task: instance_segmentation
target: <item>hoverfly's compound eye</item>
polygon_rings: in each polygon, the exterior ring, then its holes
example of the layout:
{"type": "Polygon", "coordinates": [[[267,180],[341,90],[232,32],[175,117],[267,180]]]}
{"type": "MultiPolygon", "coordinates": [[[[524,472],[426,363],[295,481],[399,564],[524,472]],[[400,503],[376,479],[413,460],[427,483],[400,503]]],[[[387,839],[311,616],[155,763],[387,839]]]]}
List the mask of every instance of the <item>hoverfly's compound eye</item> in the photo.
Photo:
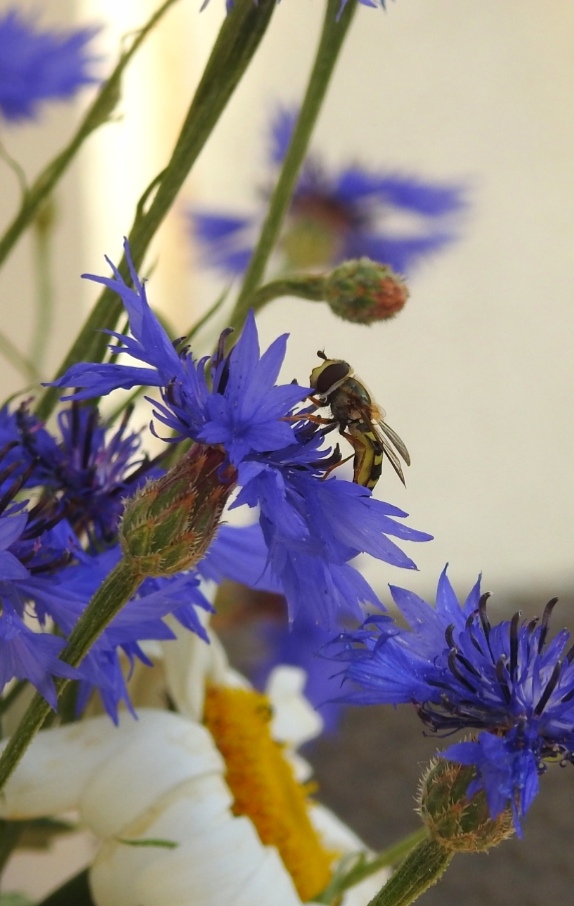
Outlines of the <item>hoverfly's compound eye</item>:
{"type": "Polygon", "coordinates": [[[321,396],[327,396],[338,386],[349,377],[352,371],[350,365],[342,360],[327,360],[325,364],[319,366],[312,371],[310,381],[312,387],[321,396]]]}

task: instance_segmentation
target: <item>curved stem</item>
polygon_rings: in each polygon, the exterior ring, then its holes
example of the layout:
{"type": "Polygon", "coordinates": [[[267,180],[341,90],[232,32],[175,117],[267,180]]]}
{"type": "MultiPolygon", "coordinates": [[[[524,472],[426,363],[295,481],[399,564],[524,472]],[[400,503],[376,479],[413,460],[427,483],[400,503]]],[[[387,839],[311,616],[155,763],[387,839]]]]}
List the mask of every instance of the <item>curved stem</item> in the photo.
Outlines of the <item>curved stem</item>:
{"type": "Polygon", "coordinates": [[[419,898],[426,890],[437,882],[448,866],[453,857],[454,853],[445,849],[432,839],[427,839],[416,847],[406,858],[382,889],[370,902],[367,906],[409,906],[419,898]]]}
{"type": "Polygon", "coordinates": [[[331,882],[321,895],[315,898],[317,903],[331,904],[347,890],[353,887],[382,869],[391,867],[401,862],[416,846],[428,839],[428,831],[426,827],[422,827],[381,852],[369,858],[364,854],[354,859],[349,869],[344,866],[336,872],[331,882]]]}
{"type": "Polygon", "coordinates": [[[276,244],[283,221],[288,209],[307,150],[310,138],[323,102],[334,68],[357,6],[356,0],[347,2],[339,18],[337,16],[340,0],[328,0],[322,34],[304,99],[283,163],[282,169],[270,203],[267,215],[256,247],[251,258],[231,320],[236,327],[241,327],[251,305],[253,292],[261,282],[270,255],[276,244]]]}
{"type": "MultiPolygon", "coordinates": [[[[231,96],[237,87],[265,32],[276,4],[274,0],[261,0],[255,5],[252,0],[240,0],[225,19],[190,107],[168,165],[152,182],[142,195],[129,236],[130,249],[134,267],[139,268],[149,245],[212,131],[231,96]]],[[[110,338],[101,332],[102,328],[113,329],[122,310],[122,306],[115,293],[106,288],[101,294],[93,310],[57,373],[61,374],[76,361],[102,361],[110,338]]],[[[48,388],[38,405],[36,414],[45,420],[54,408],[59,392],[58,388],[48,388]]],[[[125,256],[117,267],[124,278],[130,277],[125,256]]]]}
{"type": "MultiPolygon", "coordinates": [[[[74,667],[79,664],[90,648],[113,618],[133,595],[141,583],[143,577],[134,571],[133,566],[122,560],[111,572],[92,598],[88,606],[76,624],[60,657],[63,662],[74,667]]],[[[32,700],[23,717],[16,731],[8,742],[0,760],[0,788],[1,790],[22,757],[33,738],[41,728],[52,709],[45,699],[38,692],[32,700]]],[[[56,684],[59,697],[71,680],[62,677],[56,684]]]]}

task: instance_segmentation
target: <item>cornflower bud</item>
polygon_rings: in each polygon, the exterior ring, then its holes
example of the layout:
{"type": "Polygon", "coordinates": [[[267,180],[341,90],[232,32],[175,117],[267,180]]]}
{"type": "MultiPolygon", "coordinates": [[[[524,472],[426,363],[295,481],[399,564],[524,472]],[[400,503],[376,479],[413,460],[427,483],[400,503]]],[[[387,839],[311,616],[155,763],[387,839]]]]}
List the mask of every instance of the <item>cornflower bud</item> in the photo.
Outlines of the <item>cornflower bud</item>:
{"type": "Polygon", "coordinates": [[[453,852],[483,852],[512,836],[515,830],[513,818],[510,808],[503,810],[495,819],[491,818],[485,793],[482,789],[468,798],[467,791],[476,773],[474,766],[463,765],[440,758],[431,761],[421,781],[418,793],[418,810],[433,839],[446,850],[453,852]]]}
{"type": "Polygon", "coordinates": [[[215,534],[225,502],[236,480],[236,471],[231,465],[225,465],[225,453],[222,447],[196,444],[172,469],[159,479],[150,481],[127,502],[120,528],[120,540],[125,557],[139,574],[146,576],[169,576],[191,568],[204,556],[215,534]]]}
{"type": "Polygon", "coordinates": [[[406,303],[409,293],[406,283],[388,266],[365,257],[344,262],[325,277],[325,299],[334,313],[345,320],[362,324],[368,324],[393,317],[406,303]]]}

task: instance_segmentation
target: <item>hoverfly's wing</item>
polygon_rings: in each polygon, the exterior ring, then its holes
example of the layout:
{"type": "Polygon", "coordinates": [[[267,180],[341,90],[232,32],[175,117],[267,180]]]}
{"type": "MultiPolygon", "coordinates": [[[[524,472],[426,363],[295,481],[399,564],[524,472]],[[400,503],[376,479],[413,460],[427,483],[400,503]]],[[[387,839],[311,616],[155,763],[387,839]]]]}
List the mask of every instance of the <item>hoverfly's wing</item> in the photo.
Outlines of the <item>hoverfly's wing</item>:
{"type": "Polygon", "coordinates": [[[374,423],[372,427],[376,428],[376,435],[382,450],[383,456],[387,458],[402,483],[406,485],[402,467],[398,454],[399,454],[407,465],[410,465],[410,456],[404,443],[394,430],[389,427],[387,423],[381,419],[374,423]]]}
{"type": "MultiPolygon", "coordinates": [[[[407,465],[411,465],[410,455],[403,441],[397,434],[383,419],[377,421],[377,426],[379,430],[392,444],[407,465]]],[[[380,437],[379,439],[382,441],[385,439],[380,437]]]]}

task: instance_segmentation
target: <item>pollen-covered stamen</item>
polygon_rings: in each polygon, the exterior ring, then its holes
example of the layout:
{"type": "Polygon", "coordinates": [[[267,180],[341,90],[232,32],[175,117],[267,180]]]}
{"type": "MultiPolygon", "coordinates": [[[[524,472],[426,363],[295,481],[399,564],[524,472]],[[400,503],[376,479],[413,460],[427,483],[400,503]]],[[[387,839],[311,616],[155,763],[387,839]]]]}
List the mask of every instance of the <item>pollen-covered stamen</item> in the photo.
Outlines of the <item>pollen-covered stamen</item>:
{"type": "Polygon", "coordinates": [[[482,594],[479,601],[478,612],[484,635],[485,640],[490,654],[493,661],[495,660],[490,645],[490,639],[491,625],[487,613],[487,602],[491,594],[487,592],[482,594]]]}
{"type": "Polygon", "coordinates": [[[538,716],[542,713],[558,683],[563,666],[563,662],[560,658],[555,665],[551,675],[539,700],[534,709],[534,713],[538,716]]]}
{"type": "Polygon", "coordinates": [[[509,641],[510,655],[508,668],[510,676],[514,681],[516,676],[516,672],[518,664],[518,647],[519,645],[518,632],[520,616],[520,612],[516,612],[513,616],[511,621],[509,633],[509,641]]]}
{"type": "Polygon", "coordinates": [[[552,612],[559,598],[554,597],[546,604],[541,622],[541,630],[538,645],[538,652],[540,653],[544,647],[549,629],[549,623],[552,612]]]}
{"type": "Polygon", "coordinates": [[[453,675],[467,688],[472,692],[476,692],[476,686],[468,680],[464,673],[459,668],[458,662],[462,662],[465,666],[469,666],[468,663],[455,649],[450,649],[448,656],[448,661],[449,667],[453,675]]]}
{"type": "Polygon", "coordinates": [[[510,703],[512,696],[508,681],[508,665],[506,660],[504,657],[500,657],[495,664],[495,671],[499,687],[507,703],[510,703]]]}

